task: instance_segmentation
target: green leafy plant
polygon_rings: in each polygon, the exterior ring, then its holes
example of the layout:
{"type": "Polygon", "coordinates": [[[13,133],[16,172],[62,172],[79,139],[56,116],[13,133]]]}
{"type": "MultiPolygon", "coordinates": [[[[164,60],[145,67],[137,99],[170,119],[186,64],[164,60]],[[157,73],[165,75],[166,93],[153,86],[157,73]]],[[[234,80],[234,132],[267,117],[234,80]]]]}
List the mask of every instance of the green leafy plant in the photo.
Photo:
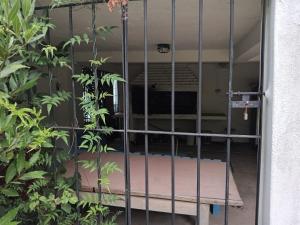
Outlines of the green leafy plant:
{"type": "MultiPolygon", "coordinates": [[[[49,158],[54,147],[52,141],[60,139],[67,143],[68,136],[67,132],[53,130],[43,125],[45,117],[42,113],[42,107],[32,107],[29,99],[35,96],[33,88],[44,74],[37,69],[40,66],[51,64],[53,58],[58,57],[54,55],[55,47],[49,46],[42,48],[44,40],[47,30],[54,27],[44,19],[35,17],[33,13],[35,5],[33,0],[2,0],[0,4],[0,100],[0,169],[1,173],[0,182],[0,214],[4,216],[0,219],[2,224],[16,224],[20,223],[25,224],[34,219],[34,215],[39,215],[38,208],[32,209],[32,199],[38,189],[38,185],[47,185],[51,183],[53,179],[53,175],[48,166],[50,164],[57,160],[57,157],[49,158]],[[46,157],[51,160],[45,161],[46,157]]],[[[47,98],[44,95],[42,104],[53,105],[57,106],[62,101],[67,99],[64,95],[58,94],[47,98]]],[[[50,193],[54,193],[56,184],[54,183],[43,189],[50,193]]],[[[37,220],[35,224],[45,224],[45,220],[37,220]]]]}
{"type": "Polygon", "coordinates": [[[0,225],[16,225],[19,223],[15,221],[14,220],[19,210],[18,206],[17,208],[12,209],[5,214],[1,219],[0,221],[0,225]]]}
{"type": "Polygon", "coordinates": [[[53,107],[54,106],[58,106],[63,102],[67,101],[71,96],[70,93],[69,93],[65,91],[59,91],[49,96],[42,96],[41,101],[42,104],[47,106],[47,111],[49,115],[51,111],[53,107]]]}
{"type": "MultiPolygon", "coordinates": [[[[52,75],[43,72],[47,66],[52,68],[59,67],[70,68],[66,49],[76,44],[89,43],[88,35],[76,36],[59,46],[53,46],[45,42],[45,37],[49,29],[54,29],[48,18],[40,18],[34,15],[35,0],[0,0],[0,7],[0,186],[0,225],[29,224],[65,224],[71,225],[78,221],[82,224],[97,224],[97,219],[101,214],[104,220],[103,224],[115,224],[116,215],[110,216],[109,208],[93,198],[79,199],[75,191],[75,181],[73,177],[67,178],[63,175],[65,171],[64,164],[72,156],[67,149],[58,149],[53,142],[61,140],[68,145],[68,132],[51,129],[46,122],[53,109],[69,99],[71,95],[63,90],[49,95],[37,93],[35,87],[39,79],[46,76],[52,79],[52,75]],[[45,107],[48,114],[43,113],[45,107]]],[[[81,147],[92,153],[106,152],[114,150],[106,145],[100,145],[103,136],[111,134],[111,128],[106,126],[106,119],[109,114],[107,108],[98,106],[104,99],[111,96],[108,92],[100,92],[97,96],[91,93],[81,98],[81,106],[84,113],[90,114],[91,120],[86,126],[81,147]],[[100,126],[102,132],[92,132],[88,130],[100,126]]],[[[109,162],[102,165],[94,161],[81,161],[82,166],[91,171],[100,171],[99,183],[109,191],[109,174],[120,170],[115,163],[109,162]]],[[[116,81],[124,81],[116,74],[105,74],[100,81],[100,85],[110,85],[116,81]]],[[[92,77],[81,74],[73,77],[82,85],[91,85],[97,81],[92,77]]],[[[104,64],[108,59],[91,59],[91,66],[95,69],[104,64]]],[[[97,35],[106,35],[111,32],[109,27],[99,27],[97,35]]],[[[116,200],[113,195],[105,195],[102,201],[107,202],[116,200]]],[[[67,2],[63,0],[55,0],[53,7],[67,2]]]]}

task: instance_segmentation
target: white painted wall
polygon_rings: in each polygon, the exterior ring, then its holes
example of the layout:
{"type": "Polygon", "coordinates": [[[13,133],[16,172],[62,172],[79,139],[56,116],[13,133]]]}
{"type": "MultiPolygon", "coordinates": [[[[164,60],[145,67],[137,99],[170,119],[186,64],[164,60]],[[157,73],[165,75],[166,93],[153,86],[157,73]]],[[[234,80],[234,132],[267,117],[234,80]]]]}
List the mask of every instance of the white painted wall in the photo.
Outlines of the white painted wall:
{"type": "Polygon", "coordinates": [[[260,225],[296,225],[300,224],[300,125],[300,53],[300,4],[299,0],[269,0],[267,3],[267,19],[265,69],[265,87],[266,95],[264,104],[263,125],[262,168],[260,214],[260,225]]]}

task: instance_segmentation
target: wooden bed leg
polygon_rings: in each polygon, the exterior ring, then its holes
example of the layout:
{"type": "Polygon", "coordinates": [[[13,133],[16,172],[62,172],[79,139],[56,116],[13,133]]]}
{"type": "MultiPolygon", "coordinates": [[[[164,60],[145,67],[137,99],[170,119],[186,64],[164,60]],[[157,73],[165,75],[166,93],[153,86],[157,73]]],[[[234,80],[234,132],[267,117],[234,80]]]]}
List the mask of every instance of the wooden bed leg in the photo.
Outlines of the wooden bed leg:
{"type": "MultiPolygon", "coordinates": [[[[199,225],[209,225],[209,219],[210,209],[210,205],[208,204],[201,204],[200,207],[200,211],[201,209],[200,214],[201,214],[199,220],[199,225]]],[[[197,217],[196,218],[197,220],[197,217]]]]}

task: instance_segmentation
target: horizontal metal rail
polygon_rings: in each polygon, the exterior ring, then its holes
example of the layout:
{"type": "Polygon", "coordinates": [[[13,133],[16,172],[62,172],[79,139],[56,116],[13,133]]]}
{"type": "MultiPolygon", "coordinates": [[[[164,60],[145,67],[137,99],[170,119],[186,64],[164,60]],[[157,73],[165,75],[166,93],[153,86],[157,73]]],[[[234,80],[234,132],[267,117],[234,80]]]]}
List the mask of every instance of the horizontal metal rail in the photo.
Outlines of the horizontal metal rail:
{"type": "MultiPolygon", "coordinates": [[[[260,139],[262,135],[249,135],[233,134],[229,134],[223,133],[225,134],[215,133],[202,133],[182,132],[163,131],[149,130],[140,130],[128,129],[127,131],[128,133],[149,134],[173,135],[176,136],[185,136],[206,137],[210,137],[231,138],[252,139],[260,139]]],[[[64,130],[85,130],[96,131],[103,132],[108,130],[106,129],[88,129],[81,127],[61,126],[54,126],[50,128],[64,130]]],[[[124,133],[124,129],[112,129],[111,132],[116,133],[124,133]]]]}
{"type": "MultiPolygon", "coordinates": [[[[262,96],[266,94],[263,92],[242,92],[238,91],[236,92],[231,92],[232,95],[247,95],[262,96]]],[[[228,95],[228,92],[227,93],[228,95]]]]}
{"type": "MultiPolygon", "coordinates": [[[[87,1],[74,3],[68,3],[55,6],[47,5],[39,6],[35,7],[35,10],[39,10],[52,9],[62,8],[75,7],[89,5],[95,4],[106,3],[109,1],[107,0],[91,0],[87,1]]],[[[131,1],[140,1],[138,0],[128,0],[131,1]]]]}
{"type": "Polygon", "coordinates": [[[64,8],[80,6],[90,5],[93,4],[106,3],[106,1],[104,0],[93,0],[89,1],[74,3],[70,3],[54,6],[49,5],[39,6],[35,7],[35,10],[42,10],[49,9],[64,8]]]}

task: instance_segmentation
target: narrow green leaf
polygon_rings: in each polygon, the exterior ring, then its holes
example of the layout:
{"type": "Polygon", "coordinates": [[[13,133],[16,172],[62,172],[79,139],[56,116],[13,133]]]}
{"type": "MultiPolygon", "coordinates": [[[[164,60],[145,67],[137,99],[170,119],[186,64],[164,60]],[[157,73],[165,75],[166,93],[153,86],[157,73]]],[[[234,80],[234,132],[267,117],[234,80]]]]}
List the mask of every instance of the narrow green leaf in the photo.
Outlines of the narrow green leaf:
{"type": "Polygon", "coordinates": [[[67,136],[63,136],[61,137],[65,144],[68,145],[68,138],[67,140],[68,137],[67,136]]]}
{"type": "Polygon", "coordinates": [[[35,36],[34,37],[30,39],[31,40],[27,42],[30,43],[28,44],[33,43],[45,37],[46,33],[47,32],[43,32],[42,34],[35,36]]]}
{"type": "Polygon", "coordinates": [[[68,214],[70,214],[72,208],[70,204],[62,204],[61,206],[62,210],[63,210],[68,214]]]}
{"type": "Polygon", "coordinates": [[[70,45],[70,41],[68,41],[63,45],[63,49],[64,49],[68,46],[70,45]]]}
{"type": "Polygon", "coordinates": [[[22,92],[23,92],[31,88],[36,85],[38,78],[37,76],[36,78],[34,78],[28,81],[28,82],[23,85],[22,85],[15,90],[14,90],[12,94],[14,95],[19,93],[22,92]]]}
{"type": "Polygon", "coordinates": [[[51,104],[47,104],[47,110],[48,114],[50,114],[52,107],[52,105],[51,104]]]}
{"type": "Polygon", "coordinates": [[[14,1],[14,4],[11,10],[10,11],[9,15],[8,16],[8,20],[11,21],[15,19],[16,16],[17,18],[17,13],[19,12],[20,8],[20,1],[14,1]]]}
{"type": "Polygon", "coordinates": [[[18,174],[20,174],[24,168],[25,166],[25,156],[24,151],[21,151],[18,155],[17,157],[16,166],[18,174]]]}
{"type": "Polygon", "coordinates": [[[0,72],[0,78],[4,78],[17,71],[18,70],[25,68],[29,68],[27,66],[23,65],[18,62],[16,62],[14,63],[9,64],[1,71],[0,72]]]}
{"type": "Polygon", "coordinates": [[[13,162],[12,161],[6,171],[5,180],[6,183],[9,183],[15,176],[17,172],[14,161],[13,162]]]}
{"type": "Polygon", "coordinates": [[[20,177],[20,180],[28,180],[39,179],[43,179],[45,174],[47,173],[44,171],[33,171],[31,172],[25,173],[24,175],[20,177]]]}
{"type": "Polygon", "coordinates": [[[51,145],[51,142],[47,140],[47,141],[42,144],[42,147],[46,148],[50,148],[54,147],[52,143],[51,145]]]}
{"type": "Polygon", "coordinates": [[[89,38],[87,34],[85,32],[83,35],[83,39],[86,43],[87,45],[89,42],[89,38]]]}
{"type": "Polygon", "coordinates": [[[17,222],[13,222],[13,221],[15,218],[19,210],[19,207],[15,208],[6,213],[5,215],[0,218],[0,225],[8,225],[17,224],[17,222]]]}
{"type": "Polygon", "coordinates": [[[14,17],[13,16],[12,22],[14,29],[15,32],[18,36],[20,33],[20,29],[22,25],[21,22],[22,24],[21,18],[19,17],[22,17],[18,15],[14,17]]]}
{"type": "Polygon", "coordinates": [[[32,15],[35,3],[35,1],[31,0],[23,0],[21,1],[22,3],[22,12],[25,18],[26,18],[32,15]]]}
{"type": "Polygon", "coordinates": [[[16,89],[18,85],[17,84],[15,79],[14,76],[11,76],[9,80],[10,89],[12,90],[16,89]]]}
{"type": "Polygon", "coordinates": [[[30,157],[29,162],[30,166],[32,166],[36,163],[40,156],[40,151],[37,151],[37,152],[33,154],[31,158],[30,157]]]}
{"type": "Polygon", "coordinates": [[[14,221],[7,224],[8,225],[16,225],[20,224],[20,222],[14,221]]]}
{"type": "Polygon", "coordinates": [[[30,11],[29,9],[28,16],[32,16],[33,15],[35,10],[36,0],[27,0],[31,2],[30,11]]]}
{"type": "Polygon", "coordinates": [[[19,196],[18,192],[17,191],[12,189],[2,188],[1,190],[0,188],[0,192],[6,196],[9,197],[15,197],[19,196]]]}

